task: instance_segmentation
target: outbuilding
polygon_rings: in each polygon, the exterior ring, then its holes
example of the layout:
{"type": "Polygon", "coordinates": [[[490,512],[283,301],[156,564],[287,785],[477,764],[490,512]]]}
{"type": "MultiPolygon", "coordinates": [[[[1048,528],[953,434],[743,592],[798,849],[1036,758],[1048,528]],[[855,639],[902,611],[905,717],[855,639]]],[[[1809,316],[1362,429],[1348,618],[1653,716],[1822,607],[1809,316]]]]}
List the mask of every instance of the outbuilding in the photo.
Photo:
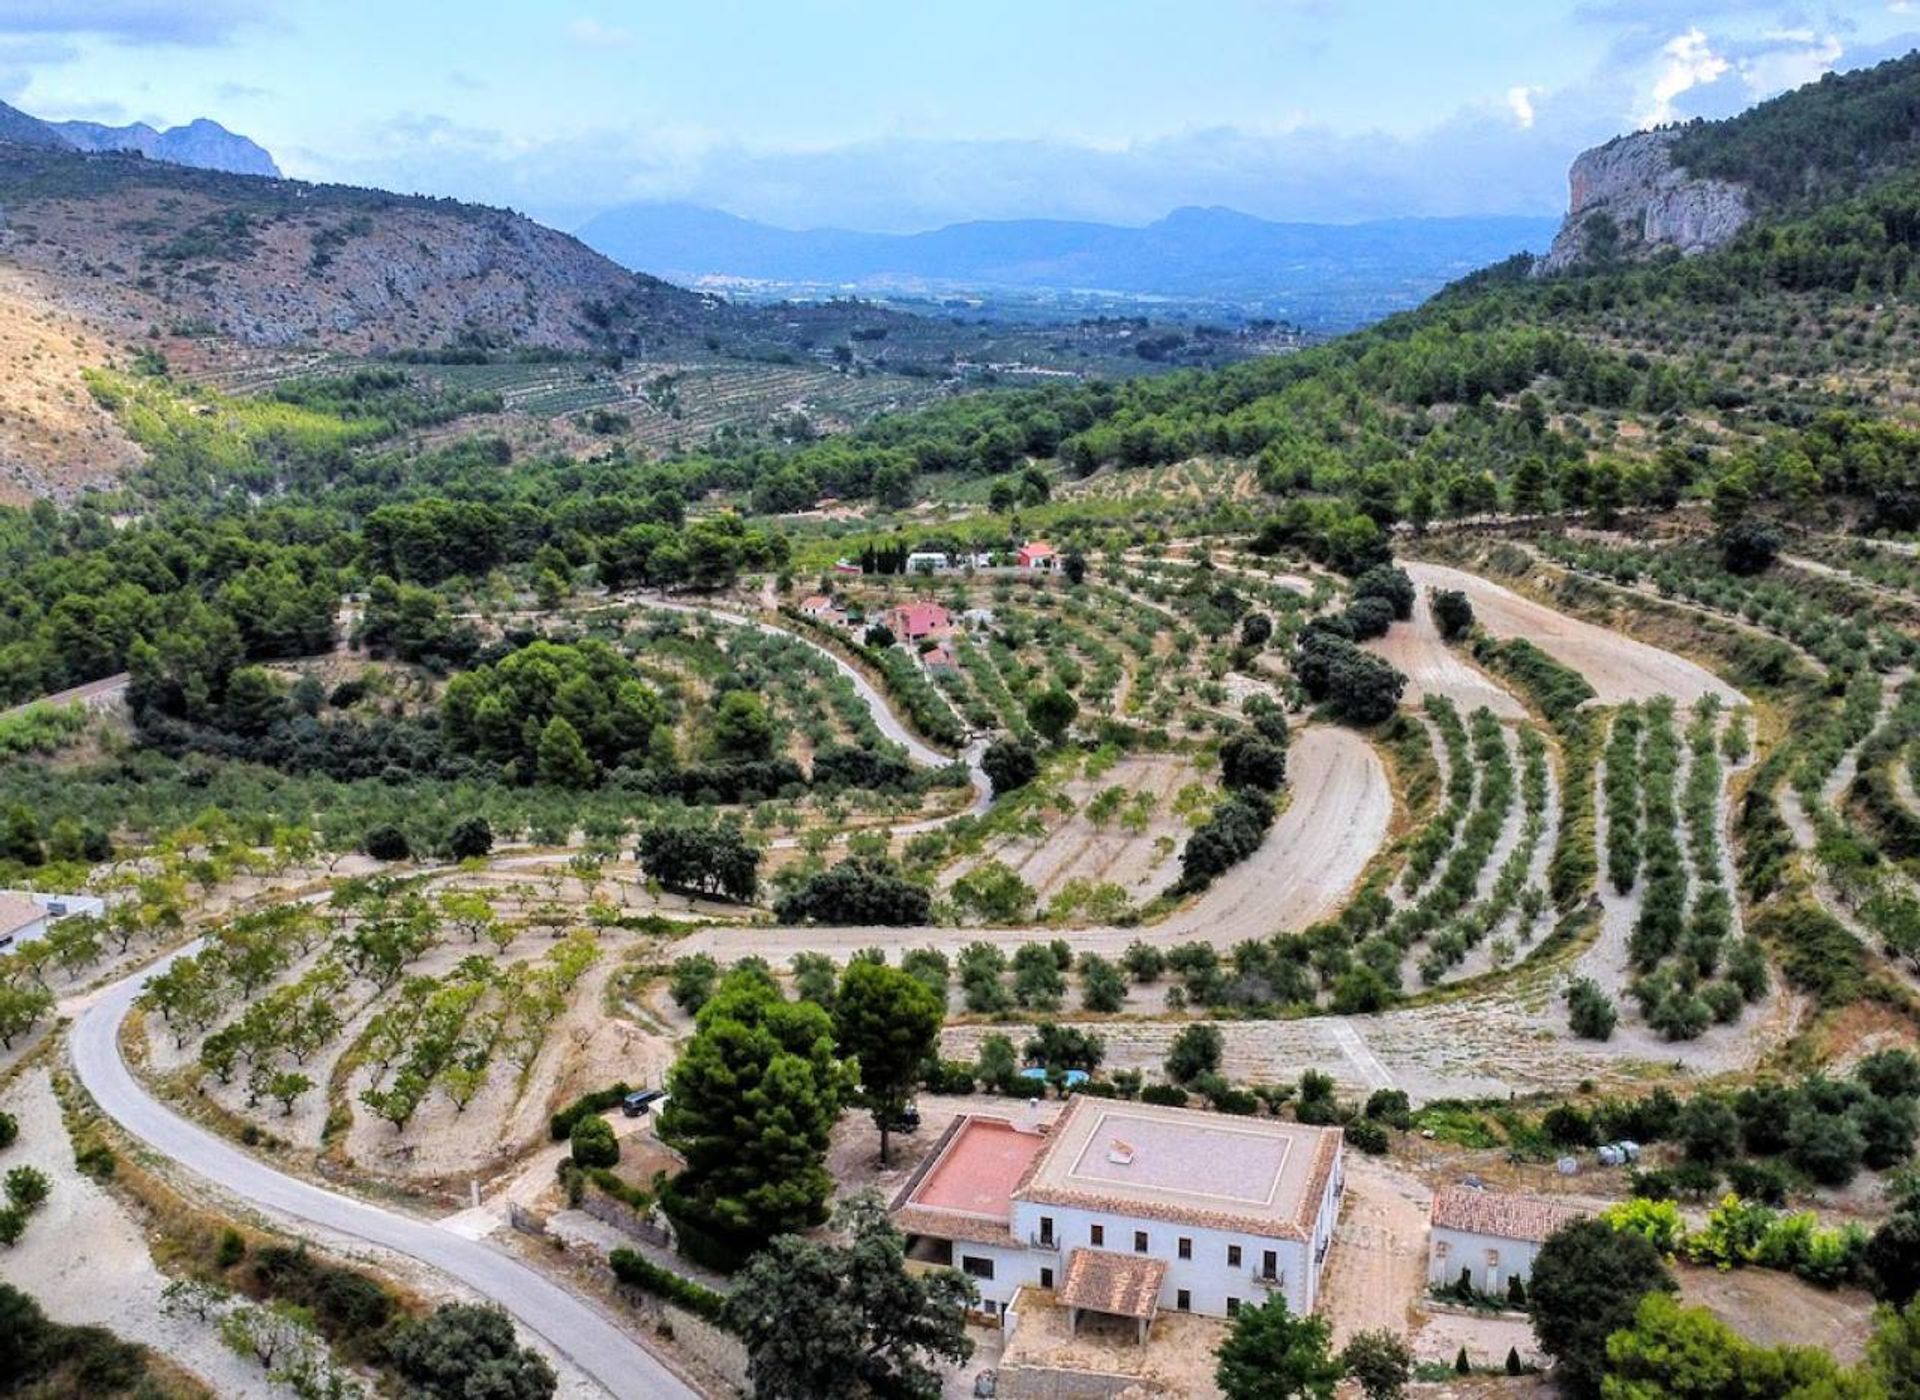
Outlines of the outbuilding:
{"type": "Polygon", "coordinates": [[[1545,1240],[1566,1224],[1590,1214],[1576,1205],[1528,1195],[1490,1191],[1466,1186],[1447,1186],[1436,1192],[1431,1207],[1429,1283],[1437,1287],[1457,1285],[1464,1275],[1476,1291],[1496,1297],[1504,1296],[1516,1276],[1525,1284],[1545,1240]]]}

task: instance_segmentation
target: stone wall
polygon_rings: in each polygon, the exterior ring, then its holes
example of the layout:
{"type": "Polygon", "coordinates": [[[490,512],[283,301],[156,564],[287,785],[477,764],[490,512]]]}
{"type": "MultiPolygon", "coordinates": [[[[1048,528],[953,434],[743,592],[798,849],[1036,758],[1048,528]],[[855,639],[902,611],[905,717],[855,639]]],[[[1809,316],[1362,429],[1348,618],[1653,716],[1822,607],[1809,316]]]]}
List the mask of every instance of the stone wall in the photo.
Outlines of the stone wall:
{"type": "Polygon", "coordinates": [[[1026,1364],[1016,1364],[998,1369],[995,1393],[999,1400],[1116,1400],[1120,1396],[1135,1397],[1173,1396],[1174,1392],[1160,1384],[1132,1376],[1026,1364]]]}

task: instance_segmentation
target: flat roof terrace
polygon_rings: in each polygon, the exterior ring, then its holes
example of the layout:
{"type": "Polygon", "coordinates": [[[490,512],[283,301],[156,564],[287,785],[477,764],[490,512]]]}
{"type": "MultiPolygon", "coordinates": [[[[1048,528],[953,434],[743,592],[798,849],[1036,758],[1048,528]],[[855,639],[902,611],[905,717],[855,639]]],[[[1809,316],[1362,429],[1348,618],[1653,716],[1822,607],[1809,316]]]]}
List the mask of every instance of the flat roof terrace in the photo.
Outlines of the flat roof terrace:
{"type": "Polygon", "coordinates": [[[894,1222],[907,1233],[933,1234],[988,1242],[1011,1242],[1010,1227],[1013,1192],[1048,1139],[1037,1131],[1024,1131],[1005,1119],[969,1114],[958,1117],[920,1170],[910,1178],[893,1203],[894,1222]]]}
{"type": "Polygon", "coordinates": [[[1133,1103],[1076,1097],[1062,1116],[1015,1194],[1028,1200],[1242,1231],[1269,1237],[1308,1238],[1340,1146],[1340,1130],[1133,1103]]]}

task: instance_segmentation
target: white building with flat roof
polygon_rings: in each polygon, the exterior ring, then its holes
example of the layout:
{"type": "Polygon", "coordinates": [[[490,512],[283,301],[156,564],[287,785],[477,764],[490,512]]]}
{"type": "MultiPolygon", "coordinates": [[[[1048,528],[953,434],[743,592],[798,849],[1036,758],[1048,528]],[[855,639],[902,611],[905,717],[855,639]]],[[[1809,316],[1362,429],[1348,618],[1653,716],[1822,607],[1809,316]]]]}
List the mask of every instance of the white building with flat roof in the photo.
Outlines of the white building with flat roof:
{"type": "Polygon", "coordinates": [[[1144,1332],[1160,1309],[1226,1317],[1279,1291],[1297,1314],[1313,1309],[1344,1186],[1343,1138],[1339,1130],[1076,1095],[1051,1125],[1026,1125],[986,1114],[957,1119],[894,1199],[891,1216],[908,1239],[909,1260],[921,1266],[952,1266],[973,1277],[989,1312],[1003,1312],[1022,1286],[1051,1290],[1068,1310],[1134,1319],[1144,1332]]]}
{"type": "Polygon", "coordinates": [[[53,922],[69,916],[83,914],[98,917],[105,911],[104,900],[94,896],[8,890],[0,890],[0,954],[13,951],[26,943],[42,937],[53,922]]]}

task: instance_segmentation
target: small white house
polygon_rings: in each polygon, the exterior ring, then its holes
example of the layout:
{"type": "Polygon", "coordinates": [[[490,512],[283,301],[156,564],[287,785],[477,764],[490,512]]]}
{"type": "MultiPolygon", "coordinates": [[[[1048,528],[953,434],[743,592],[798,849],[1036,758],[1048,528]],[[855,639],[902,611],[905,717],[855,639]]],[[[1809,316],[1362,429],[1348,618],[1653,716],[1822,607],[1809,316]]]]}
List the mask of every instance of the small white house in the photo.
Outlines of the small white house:
{"type": "Polygon", "coordinates": [[[1429,1283],[1437,1288],[1457,1284],[1464,1272],[1478,1291],[1496,1297],[1505,1295],[1514,1276],[1526,1283],[1543,1242],[1561,1227],[1590,1213],[1578,1206],[1536,1197],[1451,1185],[1436,1192],[1431,1207],[1429,1283]]]}
{"type": "Polygon", "coordinates": [[[951,567],[951,558],[946,552],[917,551],[908,554],[906,562],[906,571],[911,574],[919,574],[948,571],[951,567]]]}
{"type": "Polygon", "coordinates": [[[0,890],[0,954],[43,936],[52,923],[69,916],[83,914],[97,917],[104,912],[104,901],[95,896],[0,890]]]}

